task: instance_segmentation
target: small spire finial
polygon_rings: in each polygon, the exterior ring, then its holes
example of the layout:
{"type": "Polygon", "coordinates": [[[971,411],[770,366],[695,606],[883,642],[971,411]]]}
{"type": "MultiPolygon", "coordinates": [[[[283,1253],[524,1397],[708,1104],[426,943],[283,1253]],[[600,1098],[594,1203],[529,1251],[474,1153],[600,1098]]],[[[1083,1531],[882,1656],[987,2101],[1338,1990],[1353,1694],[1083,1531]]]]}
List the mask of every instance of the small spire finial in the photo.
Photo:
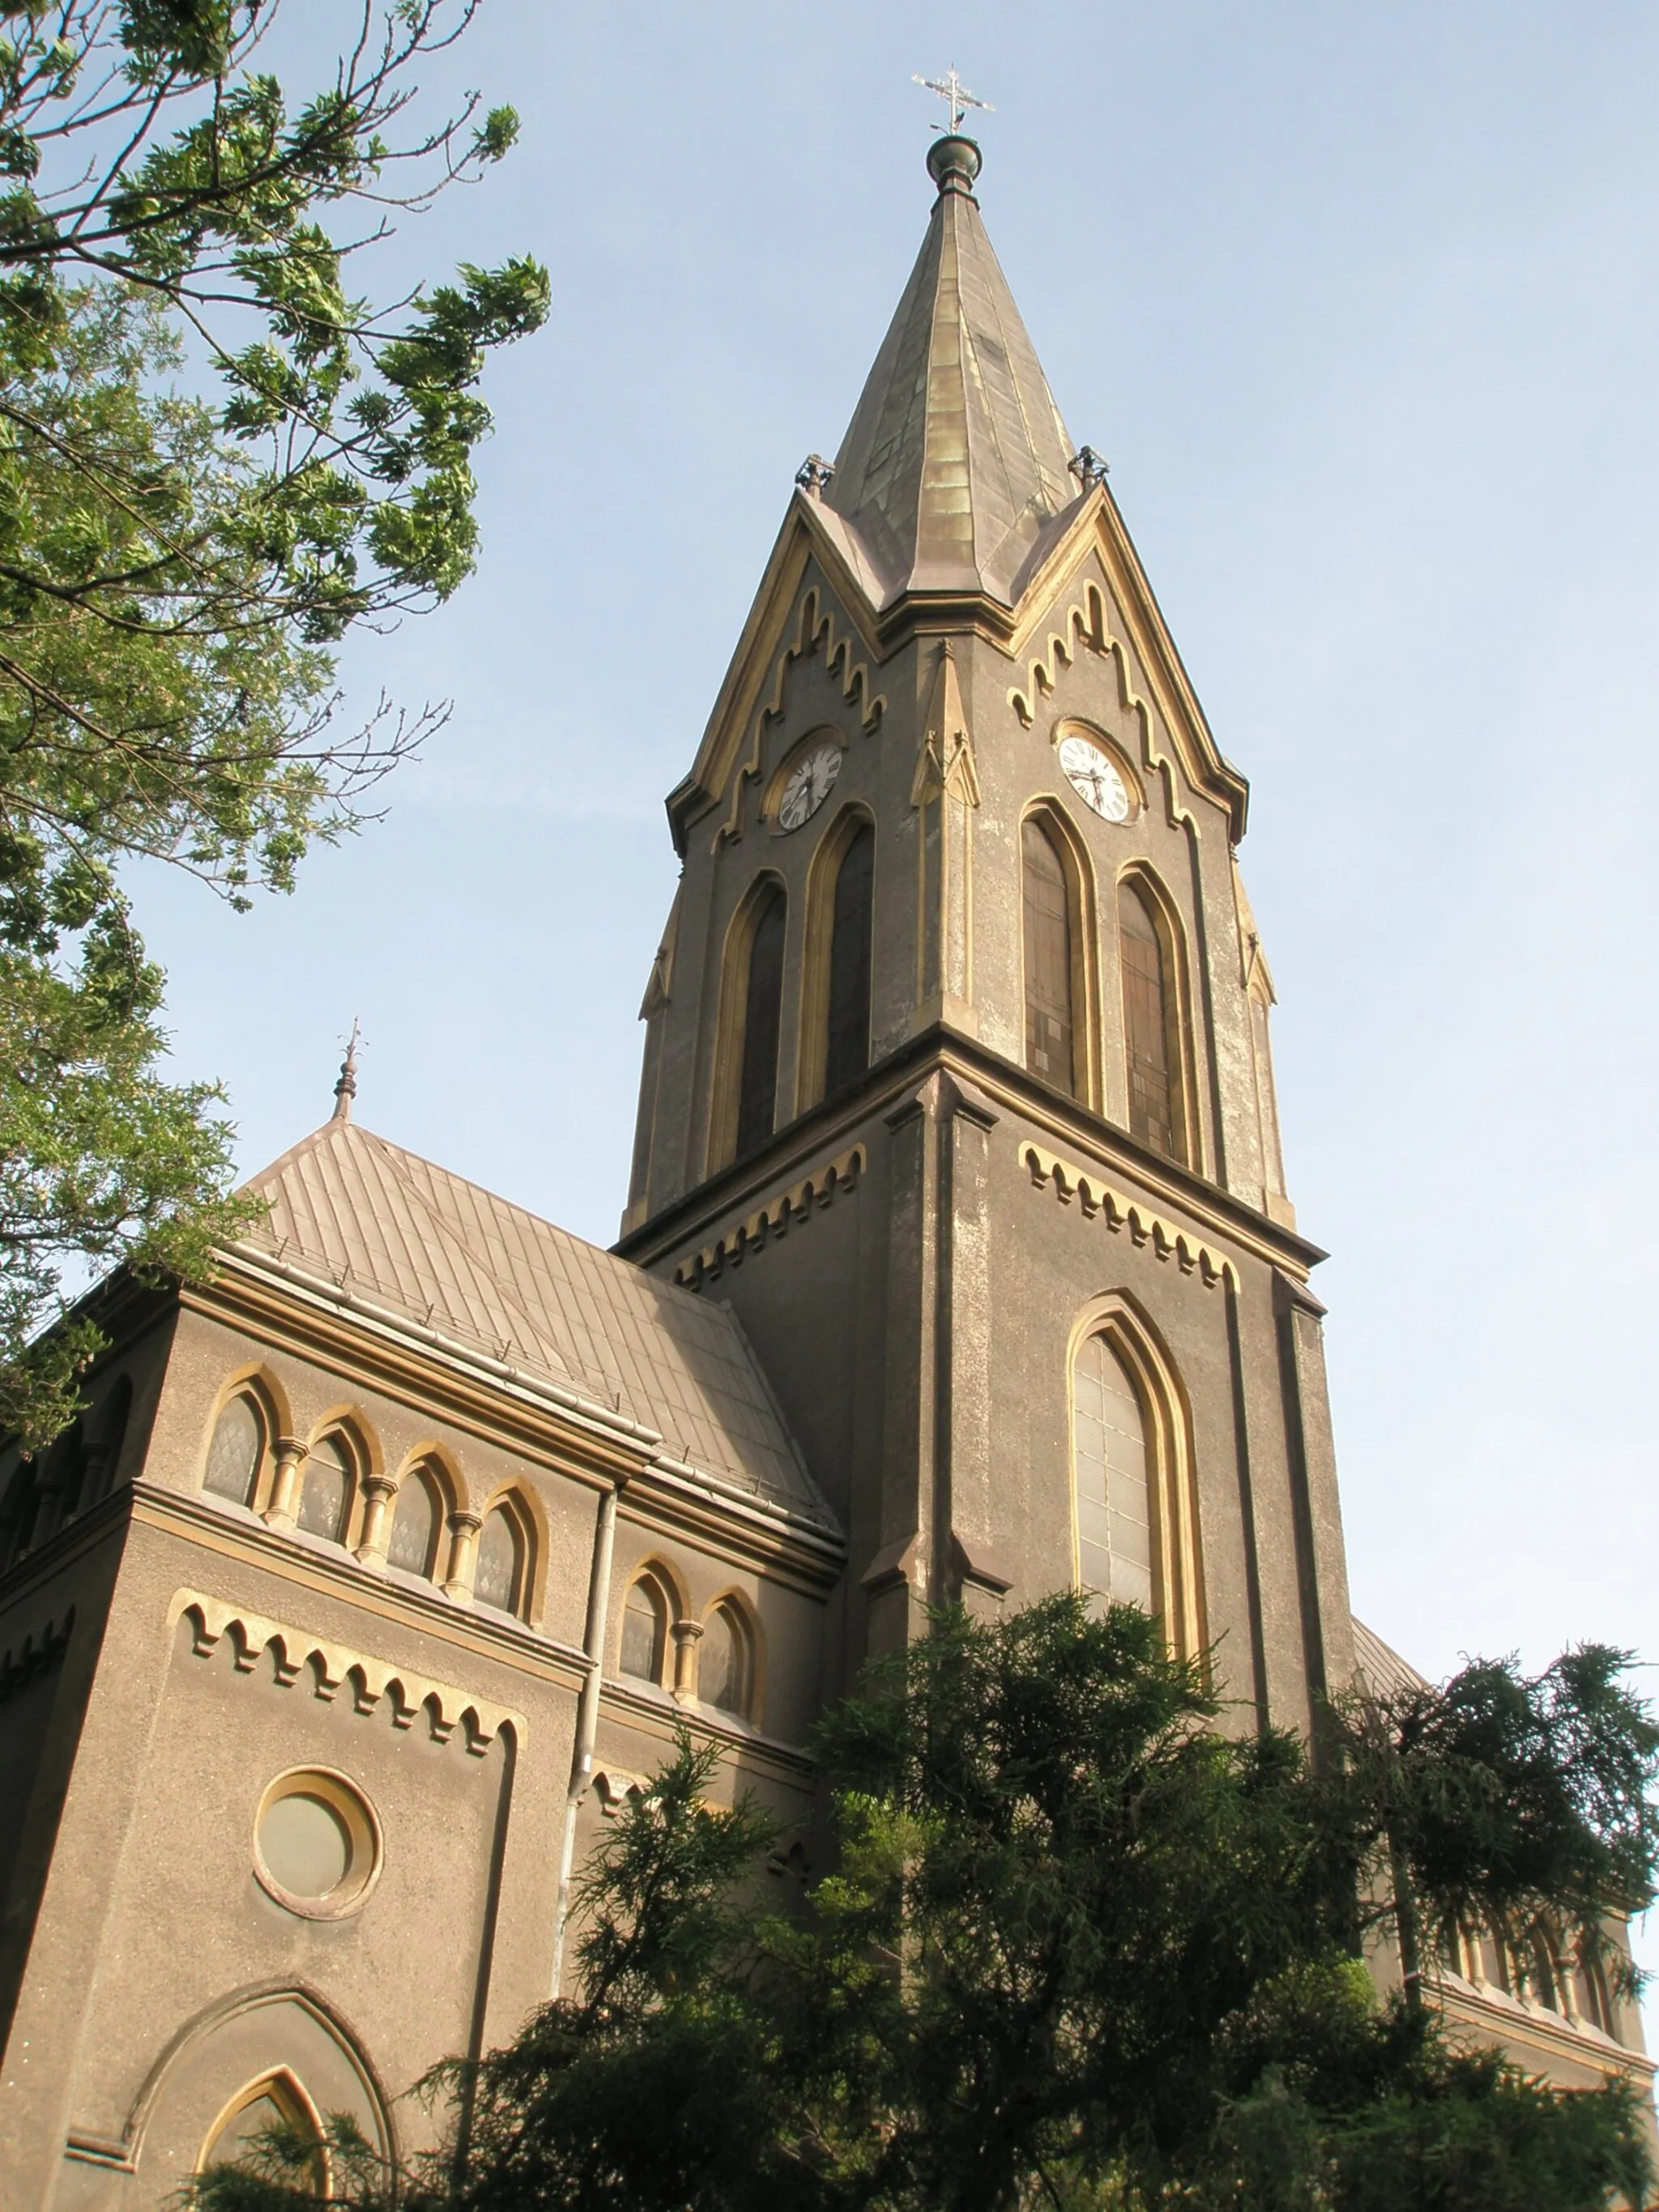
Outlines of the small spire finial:
{"type": "Polygon", "coordinates": [[[351,1118],[351,1103],[356,1094],[356,1057],[360,1037],[360,1021],[355,1016],[352,1030],[334,1091],[336,1102],[331,1119],[337,1121],[349,1121],[351,1118]]]}
{"type": "Polygon", "coordinates": [[[814,453],[808,455],[795,476],[795,483],[813,498],[820,498],[834,477],[835,471],[833,465],[824,460],[821,455],[814,453]]]}
{"type": "Polygon", "coordinates": [[[1075,476],[1085,490],[1097,483],[1103,483],[1109,471],[1109,464],[1087,444],[1081,447],[1067,465],[1069,471],[1075,476]]]}
{"type": "Polygon", "coordinates": [[[930,79],[914,72],[912,80],[948,102],[950,112],[948,124],[937,126],[944,135],[958,135],[966,110],[971,108],[988,112],[994,112],[993,105],[976,97],[964,86],[953,64],[941,80],[930,79]]]}

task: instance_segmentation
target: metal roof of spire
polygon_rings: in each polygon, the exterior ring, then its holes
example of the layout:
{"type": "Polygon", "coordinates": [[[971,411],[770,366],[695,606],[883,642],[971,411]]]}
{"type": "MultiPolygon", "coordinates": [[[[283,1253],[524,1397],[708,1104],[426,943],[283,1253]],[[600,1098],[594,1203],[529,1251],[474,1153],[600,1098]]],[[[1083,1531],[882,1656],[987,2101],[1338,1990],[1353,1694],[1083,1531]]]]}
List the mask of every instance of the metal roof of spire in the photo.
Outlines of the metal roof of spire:
{"type": "Polygon", "coordinates": [[[983,592],[1012,605],[1022,568],[1054,519],[1084,495],[1068,470],[1074,451],[983,224],[972,190],[981,161],[975,142],[950,133],[933,143],[927,163],[939,191],[922,249],[847,431],[823,501],[854,527],[883,580],[886,604],[908,592],[983,592]]]}

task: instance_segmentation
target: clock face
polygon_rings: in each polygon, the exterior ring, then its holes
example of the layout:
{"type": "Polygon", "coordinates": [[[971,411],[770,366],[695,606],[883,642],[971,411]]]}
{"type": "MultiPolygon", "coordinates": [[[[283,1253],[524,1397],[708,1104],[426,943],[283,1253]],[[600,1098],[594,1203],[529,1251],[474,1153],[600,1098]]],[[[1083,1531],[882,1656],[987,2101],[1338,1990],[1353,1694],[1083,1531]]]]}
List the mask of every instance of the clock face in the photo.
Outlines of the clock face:
{"type": "Polygon", "coordinates": [[[824,743],[811,750],[790,772],[779,805],[778,821],[781,830],[793,831],[811,818],[828,797],[842,767],[842,751],[837,744],[824,743]]]}
{"type": "Polygon", "coordinates": [[[1084,737],[1070,736],[1062,740],[1058,750],[1059,763],[1072,785],[1090,808],[1104,819],[1118,823],[1128,820],[1132,809],[1129,795],[1119,770],[1103,750],[1084,737]]]}

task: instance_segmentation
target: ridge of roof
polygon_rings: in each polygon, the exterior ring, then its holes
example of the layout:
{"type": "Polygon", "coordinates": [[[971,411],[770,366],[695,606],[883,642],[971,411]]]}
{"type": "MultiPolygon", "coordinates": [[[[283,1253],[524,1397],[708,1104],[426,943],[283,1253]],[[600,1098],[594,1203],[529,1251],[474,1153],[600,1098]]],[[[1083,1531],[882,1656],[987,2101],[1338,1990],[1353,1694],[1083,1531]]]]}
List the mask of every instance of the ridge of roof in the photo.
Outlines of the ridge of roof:
{"type": "Polygon", "coordinates": [[[243,1188],[268,1200],[270,1213],[245,1241],[281,1261],[296,1257],[337,1285],[369,1295],[383,1307],[576,1393],[662,1435],[664,1456],[744,1489],[833,1531],[838,1526],[792,1438],[754,1354],[728,1309],[668,1282],[343,1117],[325,1123],[247,1181],[243,1188]]]}
{"type": "Polygon", "coordinates": [[[844,436],[823,501],[850,527],[883,581],[883,606],[909,592],[980,592],[1012,605],[1019,575],[1054,519],[1086,493],[1070,473],[1074,450],[969,188],[980,161],[971,141],[937,141],[929,167],[941,186],[917,260],[844,436]],[[940,160],[945,146],[963,151],[940,160]]]}

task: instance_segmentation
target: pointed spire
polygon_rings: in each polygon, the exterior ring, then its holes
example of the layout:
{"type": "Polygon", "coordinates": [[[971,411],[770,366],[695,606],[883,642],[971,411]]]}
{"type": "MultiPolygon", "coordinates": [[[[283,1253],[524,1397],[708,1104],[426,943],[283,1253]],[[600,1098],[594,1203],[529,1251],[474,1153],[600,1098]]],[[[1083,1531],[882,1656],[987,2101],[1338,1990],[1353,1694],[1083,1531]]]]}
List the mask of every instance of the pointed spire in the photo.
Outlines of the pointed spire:
{"type": "Polygon", "coordinates": [[[927,163],[939,192],[920,255],[820,497],[855,530],[884,580],[887,604],[909,591],[977,592],[1012,605],[1021,571],[1054,517],[1089,493],[1070,473],[1073,449],[980,216],[973,189],[982,162],[978,145],[953,132],[933,141],[927,163]]]}
{"type": "Polygon", "coordinates": [[[335,1104],[331,1119],[334,1121],[349,1121],[351,1118],[351,1103],[356,1094],[356,1054],[361,1035],[358,1018],[354,1018],[353,1028],[334,1091],[335,1104]]]}

